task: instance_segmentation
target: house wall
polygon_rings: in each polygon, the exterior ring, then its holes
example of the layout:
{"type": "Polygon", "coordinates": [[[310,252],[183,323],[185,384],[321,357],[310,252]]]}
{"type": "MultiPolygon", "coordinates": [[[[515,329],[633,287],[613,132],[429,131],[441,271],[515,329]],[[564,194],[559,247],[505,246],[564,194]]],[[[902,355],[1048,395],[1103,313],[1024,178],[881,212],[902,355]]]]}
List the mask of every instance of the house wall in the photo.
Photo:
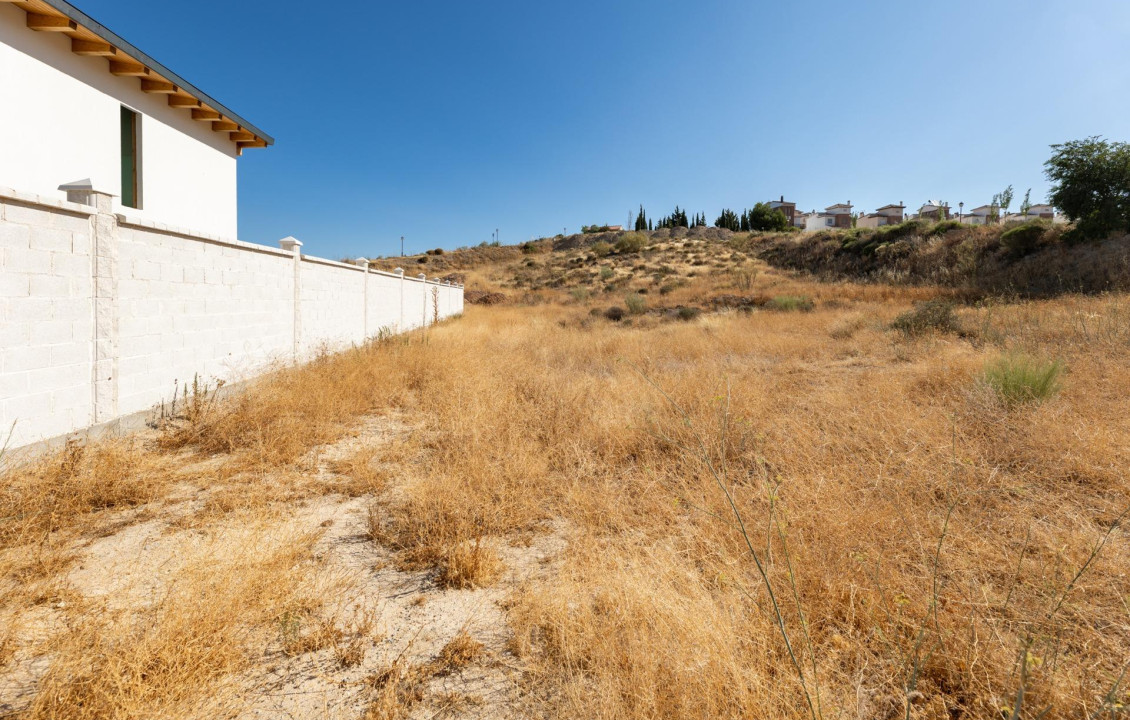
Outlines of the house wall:
{"type": "Polygon", "coordinates": [[[463,287],[385,273],[268,247],[194,233],[115,214],[107,196],[94,196],[97,208],[0,188],[0,446],[15,423],[9,447],[18,447],[154,408],[198,376],[204,382],[244,380],[276,364],[305,360],[317,352],[360,344],[385,332],[403,332],[435,321],[463,312],[463,287]]]}
{"type": "Polygon", "coordinates": [[[60,33],[29,31],[24,10],[0,1],[0,97],[4,98],[0,121],[0,186],[16,188],[49,198],[65,199],[65,194],[57,189],[62,184],[90,177],[95,187],[121,196],[120,108],[124,105],[139,113],[139,176],[141,209],[123,208],[115,202],[115,212],[228,238],[237,238],[236,147],[225,134],[213,132],[209,123],[193,121],[185,110],[168,107],[166,95],[142,93],[137,78],[110,76],[105,58],[74,55],[70,50],[70,39],[60,33]]]}

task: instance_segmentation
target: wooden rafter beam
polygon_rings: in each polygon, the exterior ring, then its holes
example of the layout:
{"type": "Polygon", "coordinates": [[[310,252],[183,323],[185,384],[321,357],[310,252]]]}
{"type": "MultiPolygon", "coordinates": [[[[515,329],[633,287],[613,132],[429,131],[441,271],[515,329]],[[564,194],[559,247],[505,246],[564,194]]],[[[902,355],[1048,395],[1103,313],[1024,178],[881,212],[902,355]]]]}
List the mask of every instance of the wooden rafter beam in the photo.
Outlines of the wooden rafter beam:
{"type": "Polygon", "coordinates": [[[109,65],[110,73],[116,76],[133,76],[140,77],[147,76],[149,72],[148,68],[136,62],[124,60],[110,60],[109,65]]]}
{"type": "Polygon", "coordinates": [[[231,132],[238,131],[242,128],[237,123],[226,120],[212,122],[212,130],[219,132],[231,132]]]}
{"type": "Polygon", "coordinates": [[[50,15],[28,12],[26,18],[27,27],[36,31],[64,32],[75,31],[78,25],[72,20],[64,16],[50,15]]]}
{"type": "Polygon", "coordinates": [[[256,140],[257,136],[253,133],[246,131],[237,131],[228,133],[232,141],[243,142],[256,140]]]}
{"type": "Polygon", "coordinates": [[[201,108],[194,108],[192,111],[192,119],[200,121],[213,121],[222,120],[222,115],[218,112],[213,110],[201,108]]]}
{"type": "Polygon", "coordinates": [[[246,148],[263,148],[267,147],[266,141],[259,139],[251,141],[241,141],[237,143],[237,148],[241,151],[246,148]]]}
{"type": "Polygon", "coordinates": [[[140,82],[142,91],[147,93],[160,94],[170,94],[178,92],[177,86],[170,82],[159,80],[143,78],[140,82]]]}
{"type": "Polygon", "coordinates": [[[168,97],[168,102],[169,106],[179,108],[199,108],[201,104],[199,100],[189,96],[174,94],[170,94],[168,97]]]}
{"type": "Polygon", "coordinates": [[[79,55],[90,56],[99,56],[112,57],[117,54],[117,49],[108,43],[97,41],[86,40],[78,38],[72,38],[71,43],[72,52],[79,55]]]}

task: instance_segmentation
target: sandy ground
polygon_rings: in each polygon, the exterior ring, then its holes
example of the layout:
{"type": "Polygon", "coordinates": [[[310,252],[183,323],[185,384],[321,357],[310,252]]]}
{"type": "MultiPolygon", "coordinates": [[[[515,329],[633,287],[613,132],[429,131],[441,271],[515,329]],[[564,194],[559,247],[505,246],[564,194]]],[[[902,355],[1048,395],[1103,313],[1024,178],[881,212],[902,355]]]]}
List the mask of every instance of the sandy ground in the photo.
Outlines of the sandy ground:
{"type": "MultiPolygon", "coordinates": [[[[233,717],[264,719],[303,718],[361,718],[372,701],[372,678],[400,659],[414,665],[429,662],[463,630],[484,650],[469,666],[429,678],[422,702],[412,707],[411,717],[517,718],[531,716],[521,692],[522,663],[507,650],[509,635],[503,604],[512,590],[541,573],[549,572],[565,543],[562,527],[496,547],[506,566],[503,577],[490,587],[471,590],[442,589],[434,581],[435,570],[408,572],[398,570],[391,551],[368,538],[368,513],[379,498],[371,495],[353,498],[331,493],[279,509],[276,523],[288,533],[321,533],[314,550],[327,583],[347,591],[333,597],[328,610],[340,624],[365,626],[361,662],[345,668],[331,648],[290,656],[276,642],[266,646],[250,672],[233,680],[238,690],[228,711],[233,717]]],[[[22,618],[17,652],[0,676],[0,717],[26,709],[51,661],[48,653],[29,654],[23,649],[36,647],[87,613],[140,610],[160,601],[189,558],[223,554],[226,544],[236,548],[250,531],[236,515],[199,530],[194,517],[203,507],[209,491],[198,487],[179,497],[167,498],[159,508],[143,507],[113,518],[110,533],[85,540],[57,598],[22,618]]],[[[353,436],[314,451],[310,468],[323,477],[332,476],[331,463],[357,450],[387,442],[406,428],[386,418],[370,418],[353,436]]],[[[381,496],[394,495],[403,479],[393,477],[381,496]]]]}

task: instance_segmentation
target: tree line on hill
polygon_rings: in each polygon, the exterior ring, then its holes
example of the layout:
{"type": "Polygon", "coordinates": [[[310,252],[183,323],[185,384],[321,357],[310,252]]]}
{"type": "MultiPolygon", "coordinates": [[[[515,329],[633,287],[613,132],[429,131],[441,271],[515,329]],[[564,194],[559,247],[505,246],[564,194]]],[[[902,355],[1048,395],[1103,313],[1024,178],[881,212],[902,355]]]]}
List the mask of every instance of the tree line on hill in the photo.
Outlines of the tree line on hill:
{"type": "MultiPolygon", "coordinates": [[[[723,209],[714,223],[714,227],[727,229],[737,232],[762,231],[783,231],[789,229],[789,220],[781,210],[772,208],[766,203],[756,203],[752,209],[742,211],[740,215],[729,209],[723,209]]],[[[689,217],[685,209],[676,206],[672,213],[655,221],[648,217],[644,208],[641,204],[634,225],[634,230],[639,231],[681,227],[686,228],[707,226],[706,213],[697,213],[689,217]]]]}

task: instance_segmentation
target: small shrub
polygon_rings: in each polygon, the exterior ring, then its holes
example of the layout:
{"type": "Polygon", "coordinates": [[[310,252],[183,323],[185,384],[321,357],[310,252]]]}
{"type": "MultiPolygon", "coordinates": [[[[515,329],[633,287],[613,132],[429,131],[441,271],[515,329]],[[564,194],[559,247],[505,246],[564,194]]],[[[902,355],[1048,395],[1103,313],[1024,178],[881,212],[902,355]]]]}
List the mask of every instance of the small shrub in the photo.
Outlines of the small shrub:
{"type": "Polygon", "coordinates": [[[592,253],[597,257],[604,257],[610,254],[612,250],[612,246],[608,243],[603,241],[598,241],[591,246],[592,253]]]}
{"type": "Polygon", "coordinates": [[[1033,221],[1001,232],[999,244],[1015,256],[1024,256],[1036,250],[1047,229],[1045,223],[1038,221],[1033,221]]]}
{"type": "Polygon", "coordinates": [[[436,579],[439,586],[444,588],[465,589],[472,589],[489,585],[501,574],[503,567],[502,560],[494,549],[482,543],[481,539],[477,539],[472,543],[462,543],[448,551],[440,565],[440,571],[436,579]]]}
{"type": "Polygon", "coordinates": [[[613,306],[605,310],[604,314],[607,319],[614,322],[618,322],[622,320],[626,314],[623,308],[617,306],[613,306]]]}
{"type": "Polygon", "coordinates": [[[623,235],[617,240],[615,247],[616,251],[620,253],[638,253],[647,245],[647,238],[642,233],[636,232],[631,232],[623,235]]]}
{"type": "Polygon", "coordinates": [[[523,254],[533,254],[538,252],[538,247],[532,242],[528,241],[521,244],[521,250],[523,254]]]}
{"type": "Polygon", "coordinates": [[[1009,405],[1043,401],[1056,393],[1060,388],[1059,378],[1063,369],[1062,363],[1058,361],[1045,361],[1021,354],[1002,355],[986,366],[983,377],[985,383],[994,390],[1003,401],[1009,405]]]}
{"type": "Polygon", "coordinates": [[[601,280],[609,280],[614,274],[614,270],[610,267],[604,266],[600,268],[599,275],[601,280]]]}
{"type": "Polygon", "coordinates": [[[701,310],[696,307],[691,307],[684,306],[677,308],[677,315],[680,320],[689,321],[696,319],[701,314],[701,310]]]}
{"type": "Polygon", "coordinates": [[[625,304],[631,314],[636,315],[643,314],[647,309],[646,299],[641,295],[637,293],[632,293],[625,297],[625,304]]]}
{"type": "Polygon", "coordinates": [[[445,252],[443,248],[435,248],[432,252],[432,254],[437,256],[441,256],[445,254],[445,252]]]}
{"type": "Polygon", "coordinates": [[[943,235],[953,230],[961,228],[961,223],[956,220],[944,220],[935,224],[928,234],[933,237],[943,235]]]}
{"type": "Polygon", "coordinates": [[[591,294],[588,288],[581,287],[577,287],[570,290],[569,293],[573,300],[579,302],[583,302],[588,300],[591,294]]]}
{"type": "Polygon", "coordinates": [[[954,305],[946,300],[936,299],[917,304],[914,309],[901,314],[891,323],[891,328],[900,331],[909,336],[917,336],[933,331],[946,333],[959,331],[959,326],[954,311],[954,305]]]}
{"type": "Polygon", "coordinates": [[[812,300],[806,296],[775,296],[764,306],[768,309],[789,312],[795,311],[808,312],[812,310],[814,306],[812,300]]]}
{"type": "Polygon", "coordinates": [[[425,255],[417,259],[418,264],[424,264],[428,262],[428,257],[425,255]]]}

